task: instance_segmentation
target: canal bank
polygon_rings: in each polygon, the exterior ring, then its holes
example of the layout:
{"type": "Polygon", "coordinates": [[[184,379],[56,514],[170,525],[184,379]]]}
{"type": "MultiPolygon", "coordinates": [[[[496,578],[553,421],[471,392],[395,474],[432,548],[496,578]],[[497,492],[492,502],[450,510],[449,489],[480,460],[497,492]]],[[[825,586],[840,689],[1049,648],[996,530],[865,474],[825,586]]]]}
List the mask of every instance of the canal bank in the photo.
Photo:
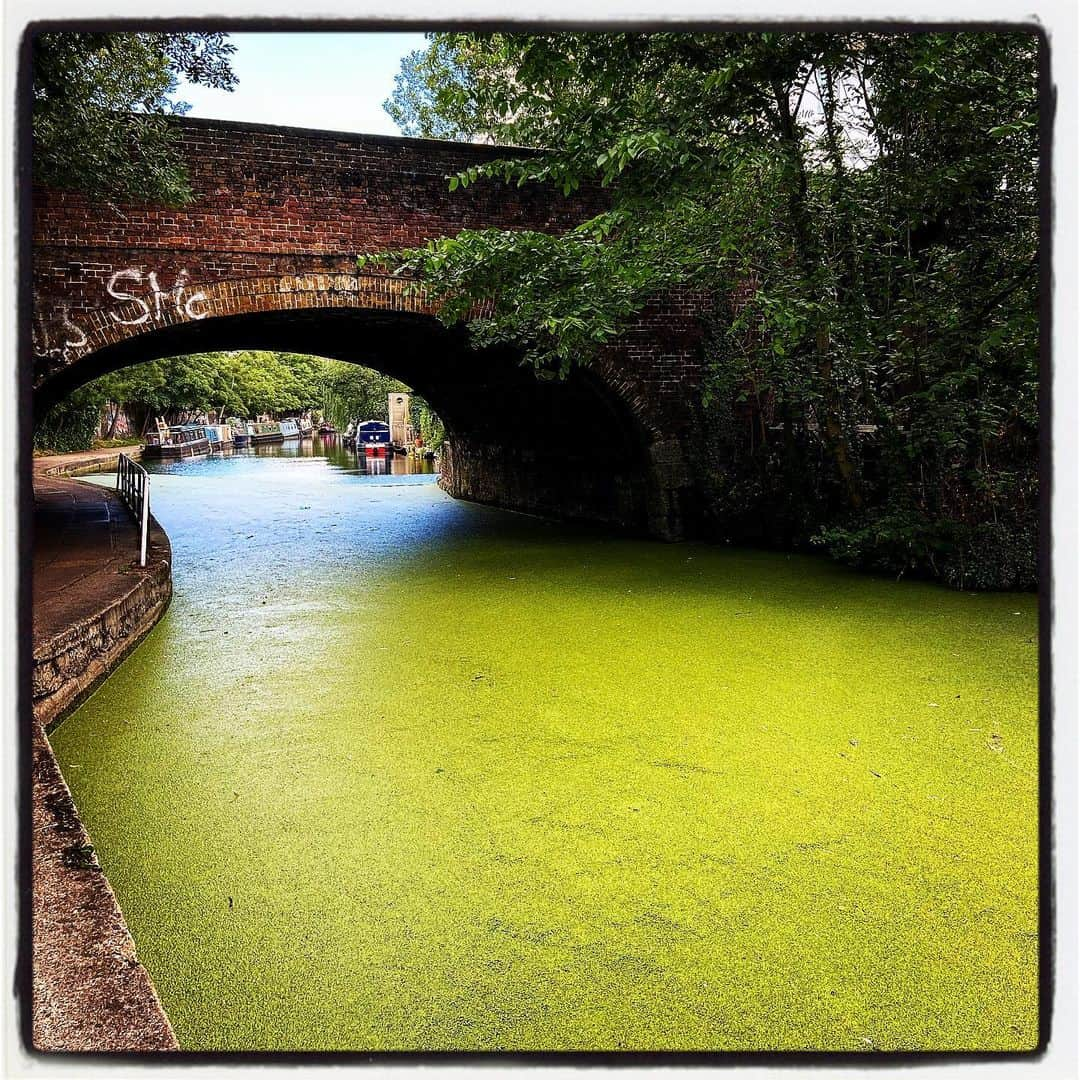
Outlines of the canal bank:
{"type": "Polygon", "coordinates": [[[152,520],[146,568],[137,567],[138,533],[130,514],[112,490],[68,478],[73,474],[109,466],[120,450],[34,458],[32,617],[32,924],[33,1042],[36,1049],[51,1051],[136,1051],[176,1049],[176,1042],[149,977],[136,956],[134,943],[57,764],[46,732],[74,710],[143,638],[164,612],[171,597],[171,548],[165,532],[152,520]]]}
{"type": "Polygon", "coordinates": [[[120,454],[124,454],[134,460],[140,460],[142,453],[142,445],[137,443],[107,448],[61,454],[35,454],[33,470],[35,476],[70,477],[96,473],[105,469],[114,468],[120,454]]]}

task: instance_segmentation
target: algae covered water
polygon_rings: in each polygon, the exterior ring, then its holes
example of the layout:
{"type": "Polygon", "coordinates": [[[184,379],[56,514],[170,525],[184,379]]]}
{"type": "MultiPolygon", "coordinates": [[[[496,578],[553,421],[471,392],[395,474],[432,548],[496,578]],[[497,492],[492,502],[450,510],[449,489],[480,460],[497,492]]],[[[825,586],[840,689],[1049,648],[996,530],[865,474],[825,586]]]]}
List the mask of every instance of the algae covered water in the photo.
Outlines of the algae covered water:
{"type": "Polygon", "coordinates": [[[160,624],[89,701],[51,736],[60,764],[182,1047],[189,1049],[1021,1049],[1037,1041],[1037,616],[1034,596],[967,594],[856,575],[821,559],[634,540],[450,500],[427,476],[364,476],[347,457],[258,455],[167,465],[152,480],[153,510],[174,544],[175,600],[160,624]]]}

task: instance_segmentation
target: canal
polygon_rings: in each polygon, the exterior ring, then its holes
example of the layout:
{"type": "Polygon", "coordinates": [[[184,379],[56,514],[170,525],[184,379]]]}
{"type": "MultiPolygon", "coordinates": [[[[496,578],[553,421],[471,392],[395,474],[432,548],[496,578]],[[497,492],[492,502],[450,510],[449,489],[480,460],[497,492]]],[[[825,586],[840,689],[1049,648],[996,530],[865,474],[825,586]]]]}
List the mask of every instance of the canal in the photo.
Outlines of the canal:
{"type": "Polygon", "coordinates": [[[1033,595],[964,593],[859,575],[819,558],[641,541],[450,500],[427,473],[370,475],[351,455],[320,446],[156,466],[152,508],[174,545],[175,596],[169,611],[138,649],[51,738],[65,776],[181,1044],[185,1049],[1006,1049],[1032,1046],[1037,1025],[1037,611],[1033,595]]]}

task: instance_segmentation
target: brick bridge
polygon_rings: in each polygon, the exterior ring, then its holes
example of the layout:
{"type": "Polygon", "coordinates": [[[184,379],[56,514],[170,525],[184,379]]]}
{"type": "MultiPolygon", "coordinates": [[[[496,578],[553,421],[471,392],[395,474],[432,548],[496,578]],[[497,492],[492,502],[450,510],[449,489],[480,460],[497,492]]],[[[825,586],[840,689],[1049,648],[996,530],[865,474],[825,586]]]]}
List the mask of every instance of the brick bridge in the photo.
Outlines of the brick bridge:
{"type": "Polygon", "coordinates": [[[260,349],[302,352],[365,364],[402,380],[429,400],[447,425],[442,485],[453,495],[522,510],[610,522],[657,537],[677,539],[691,526],[694,484],[686,453],[693,413],[688,392],[700,380],[699,331],[690,298],[657,303],[595,364],[563,381],[540,380],[509,350],[471,348],[465,327],[445,328],[397,278],[356,273],[355,255],[483,227],[564,230],[590,215],[588,204],[540,189],[483,182],[450,194],[445,177],[500,153],[486,146],[183,119],[175,120],[196,198],[182,209],[104,203],[71,193],[33,192],[33,380],[35,408],[43,409],[97,375],[139,362],[201,350],[260,349]]]}

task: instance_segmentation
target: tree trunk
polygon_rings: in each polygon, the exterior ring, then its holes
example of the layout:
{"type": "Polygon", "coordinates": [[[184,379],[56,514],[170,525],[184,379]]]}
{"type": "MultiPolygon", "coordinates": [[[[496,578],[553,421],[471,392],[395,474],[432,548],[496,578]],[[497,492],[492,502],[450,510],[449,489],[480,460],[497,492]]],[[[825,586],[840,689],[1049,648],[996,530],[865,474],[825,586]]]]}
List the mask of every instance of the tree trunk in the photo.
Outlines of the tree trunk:
{"type": "MultiPolygon", "coordinates": [[[[828,324],[820,320],[813,328],[812,346],[822,397],[822,430],[825,446],[843,486],[847,503],[852,510],[861,510],[864,501],[860,483],[843,425],[842,398],[834,378],[828,324]]],[[[781,142],[787,152],[793,176],[788,205],[795,240],[796,252],[806,282],[811,285],[819,278],[822,267],[822,259],[808,204],[808,181],[795,122],[790,110],[790,89],[778,81],[773,87],[779,118],[781,142]]]]}

